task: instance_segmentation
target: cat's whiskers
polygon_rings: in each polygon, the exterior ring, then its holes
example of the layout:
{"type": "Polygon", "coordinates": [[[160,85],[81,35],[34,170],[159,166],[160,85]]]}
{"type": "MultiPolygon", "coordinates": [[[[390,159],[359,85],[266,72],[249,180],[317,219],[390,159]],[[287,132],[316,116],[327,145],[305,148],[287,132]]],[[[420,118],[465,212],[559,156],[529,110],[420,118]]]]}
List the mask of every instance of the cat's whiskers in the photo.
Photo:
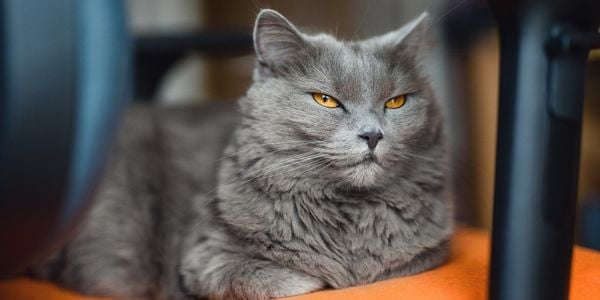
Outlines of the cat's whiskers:
{"type": "Polygon", "coordinates": [[[253,180],[264,178],[272,175],[276,172],[281,170],[285,168],[289,168],[286,170],[284,170],[278,173],[278,175],[296,172],[304,167],[309,166],[312,160],[325,159],[325,158],[318,154],[312,154],[301,158],[295,157],[286,159],[275,164],[255,171],[242,177],[232,181],[226,184],[244,184],[253,180]],[[290,167],[297,164],[302,164],[296,167],[290,167]],[[241,180],[245,180],[242,183],[241,180]]]}
{"type": "Polygon", "coordinates": [[[316,168],[323,167],[314,173],[318,173],[325,169],[331,165],[331,161],[327,159],[323,158],[320,162],[317,163],[314,167],[304,171],[296,176],[298,176],[298,177],[316,169],[316,168]]]}
{"type": "Polygon", "coordinates": [[[463,0],[457,3],[453,6],[440,15],[434,20],[432,21],[430,26],[432,27],[433,26],[445,18],[453,12],[458,8],[464,4],[467,0],[463,0]]]}
{"type": "MultiPolygon", "coordinates": [[[[296,172],[306,167],[311,166],[310,164],[304,164],[293,168],[282,171],[275,174],[275,170],[272,171],[268,173],[258,175],[258,176],[253,177],[241,182],[237,182],[237,184],[243,185],[249,182],[256,180],[261,180],[259,179],[267,180],[271,175],[275,175],[280,176],[284,174],[293,173],[291,172],[296,172]]],[[[304,174],[304,172],[295,176],[293,177],[298,177],[299,175],[304,174]]],[[[307,172],[311,170],[310,169],[305,171],[307,172]]]]}
{"type": "Polygon", "coordinates": [[[425,156],[409,152],[410,151],[405,151],[398,154],[401,156],[406,156],[404,157],[408,159],[413,158],[418,158],[424,160],[432,160],[432,157],[425,156]]]}
{"type": "Polygon", "coordinates": [[[314,150],[318,151],[323,154],[334,155],[339,155],[339,151],[336,151],[335,149],[324,147],[319,147],[321,148],[317,148],[314,150]]]}
{"type": "MultiPolygon", "coordinates": [[[[311,145],[319,145],[313,142],[303,141],[287,141],[285,142],[264,143],[260,144],[252,144],[248,146],[245,146],[244,149],[224,156],[214,161],[216,162],[224,160],[246,152],[253,151],[255,151],[257,147],[258,148],[268,146],[275,146],[296,145],[300,145],[304,144],[311,145]]],[[[279,152],[288,150],[290,149],[277,149],[270,152],[279,152]]]]}
{"type": "MultiPolygon", "coordinates": [[[[308,160],[317,158],[322,156],[318,154],[302,154],[294,156],[285,159],[279,162],[275,166],[269,165],[264,168],[252,171],[248,174],[243,175],[226,182],[219,184],[219,185],[223,184],[246,183],[260,177],[255,175],[262,172],[264,176],[268,174],[289,166],[291,164],[302,163],[308,160]]],[[[218,188],[219,187],[215,187],[203,195],[202,197],[208,197],[217,192],[218,188]]]]}
{"type": "MultiPolygon", "coordinates": [[[[253,171],[249,174],[247,174],[238,179],[244,179],[248,178],[249,180],[242,182],[242,184],[263,177],[270,175],[276,171],[280,170],[294,164],[311,162],[310,160],[321,158],[322,156],[318,154],[312,154],[308,156],[300,158],[296,157],[286,159],[273,165],[265,167],[265,168],[253,171]],[[260,175],[254,176],[254,175],[261,173],[260,175]]],[[[284,171],[279,174],[283,174],[295,171],[302,167],[302,165],[296,169],[292,168],[284,171]]],[[[238,180],[234,180],[233,182],[229,182],[225,184],[239,183],[238,180]]]]}

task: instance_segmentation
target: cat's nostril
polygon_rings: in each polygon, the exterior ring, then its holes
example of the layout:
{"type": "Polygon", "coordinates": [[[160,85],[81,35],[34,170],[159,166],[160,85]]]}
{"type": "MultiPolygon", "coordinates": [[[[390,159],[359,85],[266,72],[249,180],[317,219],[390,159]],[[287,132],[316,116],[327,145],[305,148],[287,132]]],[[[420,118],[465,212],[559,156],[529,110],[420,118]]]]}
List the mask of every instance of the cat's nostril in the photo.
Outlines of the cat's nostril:
{"type": "Polygon", "coordinates": [[[359,137],[367,141],[367,142],[369,149],[373,150],[377,145],[379,141],[383,138],[383,134],[379,131],[372,131],[368,132],[359,134],[359,137]]]}

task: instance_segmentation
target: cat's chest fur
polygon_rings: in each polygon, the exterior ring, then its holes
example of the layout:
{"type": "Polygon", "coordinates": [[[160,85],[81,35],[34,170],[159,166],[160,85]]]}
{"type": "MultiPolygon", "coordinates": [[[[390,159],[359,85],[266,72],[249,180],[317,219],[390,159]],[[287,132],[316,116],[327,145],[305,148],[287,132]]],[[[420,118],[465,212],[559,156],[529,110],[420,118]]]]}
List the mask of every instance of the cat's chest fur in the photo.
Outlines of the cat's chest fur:
{"type": "MultiPolygon", "coordinates": [[[[244,193],[237,194],[241,201],[253,203],[253,207],[264,207],[259,211],[251,212],[252,219],[237,228],[245,238],[254,254],[318,277],[323,278],[333,287],[345,287],[372,282],[386,277],[416,256],[427,242],[421,236],[432,225],[423,212],[432,208],[424,201],[401,205],[401,198],[396,206],[381,198],[400,197],[404,195],[377,194],[343,195],[333,192],[316,197],[313,193],[305,193],[297,191],[293,193],[254,194],[244,193]]],[[[438,246],[432,242],[431,247],[438,246]]]]}

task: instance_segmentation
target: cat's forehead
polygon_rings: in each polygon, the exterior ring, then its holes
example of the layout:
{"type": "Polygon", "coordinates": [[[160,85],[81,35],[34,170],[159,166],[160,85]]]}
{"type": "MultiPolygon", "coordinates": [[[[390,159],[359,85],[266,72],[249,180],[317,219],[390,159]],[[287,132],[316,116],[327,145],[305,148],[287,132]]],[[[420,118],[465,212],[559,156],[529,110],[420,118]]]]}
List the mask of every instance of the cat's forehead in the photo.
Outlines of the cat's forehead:
{"type": "Polygon", "coordinates": [[[310,61],[305,62],[310,65],[311,72],[310,76],[325,88],[329,88],[336,93],[348,97],[355,97],[359,94],[369,94],[383,97],[388,96],[396,90],[401,90],[410,84],[409,68],[397,68],[390,57],[386,56],[383,50],[371,41],[361,41],[345,42],[337,40],[331,36],[322,34],[312,38],[313,45],[319,49],[318,54],[310,61]]]}
{"type": "Polygon", "coordinates": [[[332,36],[325,34],[320,34],[313,37],[311,42],[318,49],[320,54],[319,57],[325,62],[337,63],[342,67],[349,69],[362,68],[370,66],[377,67],[385,66],[385,62],[383,59],[381,48],[369,41],[341,41],[332,36]]]}

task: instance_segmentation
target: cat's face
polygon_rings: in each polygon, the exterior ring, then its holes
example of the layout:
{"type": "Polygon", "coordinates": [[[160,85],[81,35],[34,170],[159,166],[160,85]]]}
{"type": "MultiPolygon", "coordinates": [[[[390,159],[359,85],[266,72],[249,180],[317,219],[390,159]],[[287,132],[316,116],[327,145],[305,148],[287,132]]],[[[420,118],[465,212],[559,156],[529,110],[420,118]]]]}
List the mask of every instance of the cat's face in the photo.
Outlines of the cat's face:
{"type": "Polygon", "coordinates": [[[425,29],[425,14],[398,30],[385,35],[358,42],[341,42],[328,35],[309,36],[301,33],[283,17],[274,11],[264,10],[259,14],[255,29],[255,43],[259,64],[255,73],[255,81],[241,105],[246,124],[251,127],[257,139],[256,143],[269,144],[274,154],[304,160],[309,167],[300,168],[304,176],[318,176],[356,187],[372,187],[389,182],[401,167],[409,162],[436,139],[439,134],[441,119],[428,82],[423,76],[417,60],[425,29]]]}

